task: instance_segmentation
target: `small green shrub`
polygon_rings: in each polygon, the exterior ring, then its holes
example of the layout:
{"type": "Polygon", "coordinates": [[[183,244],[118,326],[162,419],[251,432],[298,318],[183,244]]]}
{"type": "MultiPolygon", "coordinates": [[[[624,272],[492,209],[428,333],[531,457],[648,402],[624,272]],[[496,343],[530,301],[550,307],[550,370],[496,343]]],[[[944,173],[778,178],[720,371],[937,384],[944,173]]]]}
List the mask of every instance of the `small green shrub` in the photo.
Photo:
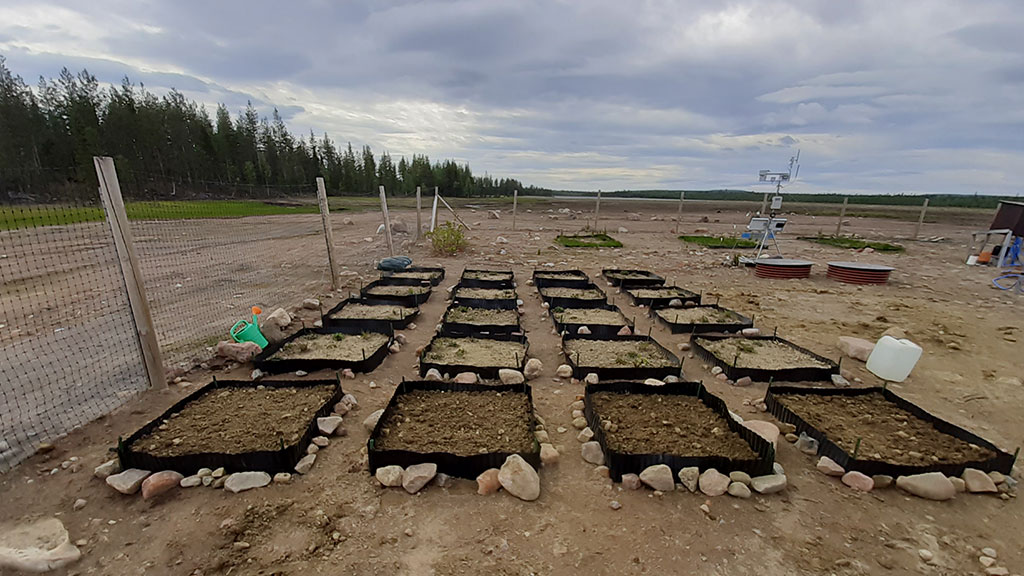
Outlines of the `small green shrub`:
{"type": "Polygon", "coordinates": [[[749,239],[694,235],[683,235],[678,238],[688,243],[697,244],[710,249],[714,249],[725,248],[729,249],[736,248],[757,248],[758,242],[749,239]]]}
{"type": "Polygon", "coordinates": [[[568,235],[560,235],[556,237],[555,241],[559,244],[565,247],[581,247],[586,248],[597,247],[618,248],[623,246],[621,242],[603,233],[596,233],[592,234],[568,235]]]}
{"type": "Polygon", "coordinates": [[[448,256],[454,255],[467,246],[468,242],[465,237],[463,226],[451,222],[447,222],[436,227],[434,231],[428,232],[425,234],[431,241],[434,252],[448,256]]]}

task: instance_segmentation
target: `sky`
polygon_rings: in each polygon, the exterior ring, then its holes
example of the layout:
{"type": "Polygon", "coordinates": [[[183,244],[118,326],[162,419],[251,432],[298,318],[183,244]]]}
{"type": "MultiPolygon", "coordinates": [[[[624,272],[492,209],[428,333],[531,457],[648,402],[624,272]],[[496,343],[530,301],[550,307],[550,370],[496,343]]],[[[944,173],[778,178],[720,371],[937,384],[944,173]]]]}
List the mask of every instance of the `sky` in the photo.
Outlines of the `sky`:
{"type": "Polygon", "coordinates": [[[325,132],[336,141],[407,156],[417,153],[469,163],[474,171],[545,187],[576,190],[754,188],[759,169],[786,170],[789,158],[800,149],[802,168],[788,192],[1019,194],[1024,147],[1024,11],[1019,0],[739,0],[735,1],[589,0],[260,1],[126,0],[4,0],[0,5],[0,50],[9,68],[29,81],[86,68],[102,82],[119,84],[124,76],[158,93],[175,88],[213,110],[221,102],[237,113],[250,100],[267,116],[276,106],[294,133],[325,132]]]}

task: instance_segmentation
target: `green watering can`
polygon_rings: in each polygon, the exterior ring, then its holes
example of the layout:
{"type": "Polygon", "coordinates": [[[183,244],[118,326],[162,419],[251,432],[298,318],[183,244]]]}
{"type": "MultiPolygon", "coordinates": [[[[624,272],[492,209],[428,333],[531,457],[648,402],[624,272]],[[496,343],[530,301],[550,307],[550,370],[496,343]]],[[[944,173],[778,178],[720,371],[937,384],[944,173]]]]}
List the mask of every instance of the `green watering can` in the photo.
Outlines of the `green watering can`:
{"type": "Polygon", "coordinates": [[[254,342],[262,348],[266,348],[269,344],[267,340],[260,331],[257,317],[262,311],[258,306],[254,306],[250,309],[253,315],[251,323],[244,320],[240,320],[231,327],[230,332],[231,337],[237,342],[254,342]]]}

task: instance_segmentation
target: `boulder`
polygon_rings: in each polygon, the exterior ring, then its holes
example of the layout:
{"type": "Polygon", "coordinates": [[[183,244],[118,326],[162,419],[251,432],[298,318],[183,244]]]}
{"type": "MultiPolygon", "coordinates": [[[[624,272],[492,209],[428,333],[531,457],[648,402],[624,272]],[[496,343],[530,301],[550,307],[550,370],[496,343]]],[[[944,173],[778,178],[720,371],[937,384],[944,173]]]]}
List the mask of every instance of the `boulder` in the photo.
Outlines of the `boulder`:
{"type": "Polygon", "coordinates": [[[653,378],[649,378],[644,381],[644,385],[653,386],[664,386],[666,382],[653,378]]]}
{"type": "Polygon", "coordinates": [[[552,444],[548,443],[540,443],[540,456],[542,465],[546,467],[553,466],[558,463],[559,454],[552,444]]]}
{"type": "Polygon", "coordinates": [[[121,471],[119,460],[115,458],[107,461],[95,467],[94,472],[94,476],[99,479],[104,480],[111,475],[121,471]]]}
{"type": "Polygon", "coordinates": [[[579,442],[583,443],[591,441],[594,437],[594,433],[589,426],[586,426],[578,433],[576,438],[579,442]]]}
{"type": "Polygon", "coordinates": [[[486,470],[478,476],[476,480],[478,485],[478,494],[485,495],[491,494],[496,492],[502,487],[499,478],[499,469],[492,468],[486,470]]]}
{"type": "Polygon", "coordinates": [[[320,300],[313,298],[307,298],[302,301],[302,308],[309,310],[319,310],[321,305],[320,300]]]}
{"type": "Polygon", "coordinates": [[[769,442],[777,448],[778,439],[780,434],[779,428],[771,422],[755,420],[743,421],[743,425],[757,434],[769,442]]]}
{"type": "Polygon", "coordinates": [[[393,465],[378,468],[375,473],[375,477],[383,487],[395,487],[402,486],[404,470],[401,466],[393,465]]]}
{"type": "Polygon", "coordinates": [[[589,385],[593,385],[599,383],[599,378],[597,374],[592,372],[587,374],[584,379],[584,382],[589,385]]]}
{"type": "Polygon", "coordinates": [[[519,384],[525,382],[525,378],[523,374],[517,370],[504,368],[499,370],[499,378],[502,384],[519,384]]]}
{"type": "Polygon", "coordinates": [[[292,474],[285,472],[280,472],[273,475],[272,482],[275,484],[290,484],[292,480],[292,474]]]}
{"type": "Polygon", "coordinates": [[[748,486],[750,485],[751,479],[750,475],[748,473],[741,471],[733,471],[728,475],[731,482],[738,482],[748,486]]]}
{"type": "Polygon", "coordinates": [[[751,487],[757,492],[763,494],[769,494],[778,492],[784,490],[787,485],[787,476],[780,474],[773,474],[752,478],[751,483],[751,487]]]}
{"type": "Polygon", "coordinates": [[[746,328],[741,331],[741,335],[745,337],[755,337],[761,335],[760,329],[756,328],[746,328]]]}
{"type": "Polygon", "coordinates": [[[499,470],[498,478],[499,482],[504,489],[521,500],[530,501],[536,500],[540,494],[540,483],[539,476],[530,464],[517,454],[511,454],[499,470]]]}
{"type": "Polygon", "coordinates": [[[893,477],[888,475],[872,475],[873,485],[873,489],[880,489],[887,488],[892,485],[893,481],[893,477]]]}
{"type": "Polygon", "coordinates": [[[866,492],[870,492],[874,487],[874,480],[870,477],[858,471],[851,471],[843,474],[841,481],[846,485],[856,490],[866,492]]]}
{"type": "Polygon", "coordinates": [[[586,326],[580,326],[577,330],[577,334],[582,335],[591,335],[592,331],[586,326]]]}
{"type": "Polygon", "coordinates": [[[328,436],[332,435],[342,423],[344,419],[340,416],[328,416],[326,417],[321,417],[317,418],[317,427],[321,434],[328,436]]]}
{"type": "Polygon", "coordinates": [[[526,363],[523,372],[526,379],[531,380],[539,376],[543,369],[542,361],[536,358],[530,358],[526,363]]]}
{"type": "Polygon", "coordinates": [[[623,489],[636,490],[642,487],[642,483],[638,475],[634,474],[623,474],[621,480],[621,485],[623,489]]]}
{"type": "Polygon", "coordinates": [[[604,465],[604,455],[599,443],[595,441],[589,441],[581,444],[581,454],[583,459],[587,462],[596,465],[604,465]]]}
{"type": "Polygon", "coordinates": [[[698,484],[701,492],[708,496],[719,496],[726,493],[731,482],[729,477],[719,472],[716,469],[712,468],[701,473],[698,484]]]}
{"type": "Polygon", "coordinates": [[[572,377],[572,368],[566,364],[562,364],[557,368],[556,372],[556,376],[563,379],[572,377]]]}
{"type": "Polygon", "coordinates": [[[408,493],[413,494],[417,492],[421,489],[435,477],[437,473],[437,465],[433,463],[423,463],[410,466],[405,469],[402,480],[402,486],[408,493]]]}
{"type": "Polygon", "coordinates": [[[456,375],[453,382],[460,384],[466,384],[470,385],[478,383],[478,377],[476,373],[470,372],[461,372],[456,375]]]}
{"type": "Polygon", "coordinates": [[[995,483],[989,475],[979,470],[971,468],[966,468],[961,476],[967,491],[973,493],[997,493],[998,489],[995,483]]]}
{"type": "Polygon", "coordinates": [[[409,233],[409,228],[407,224],[403,221],[397,218],[391,221],[391,226],[392,232],[405,234],[409,233]]]}
{"type": "Polygon", "coordinates": [[[383,413],[384,409],[378,409],[370,414],[363,422],[363,426],[368,432],[372,432],[383,413]]]}
{"type": "Polygon", "coordinates": [[[179,482],[179,486],[183,488],[187,488],[196,487],[202,484],[203,478],[197,475],[193,475],[191,476],[185,477],[179,482]]]}
{"type": "Polygon", "coordinates": [[[665,492],[674,490],[675,486],[674,477],[671,468],[665,464],[658,464],[645,468],[639,475],[641,482],[655,490],[665,492]]]}
{"type": "Polygon", "coordinates": [[[678,476],[680,483],[692,493],[698,489],[700,472],[698,467],[684,467],[679,471],[678,476]]]}
{"type": "Polygon", "coordinates": [[[838,341],[838,347],[843,354],[851,358],[866,362],[874,347],[874,343],[864,339],[847,336],[841,336],[838,341]]]}
{"type": "Polygon", "coordinates": [[[819,471],[826,475],[836,477],[841,477],[846,473],[843,467],[827,456],[821,456],[817,462],[816,467],[819,471]]]}
{"type": "Polygon", "coordinates": [[[301,474],[305,474],[309,472],[314,464],[317,456],[316,454],[308,454],[301,459],[297,462],[294,468],[295,472],[301,474]]]}
{"type": "Polygon", "coordinates": [[[750,498],[752,494],[750,489],[747,485],[740,482],[731,482],[727,489],[727,493],[735,497],[746,499],[750,498]]]}
{"type": "Polygon", "coordinates": [[[956,490],[952,482],[940,472],[932,472],[908,476],[901,476],[896,479],[896,487],[916,496],[932,500],[941,501],[953,498],[956,494],[956,490]]]}
{"type": "Polygon", "coordinates": [[[215,355],[243,364],[250,362],[252,358],[259,354],[262,350],[260,346],[253,342],[242,342],[220,341],[216,346],[215,355]]]}
{"type": "Polygon", "coordinates": [[[166,492],[178,486],[185,476],[173,470],[164,470],[153,474],[145,478],[141,486],[141,490],[143,498],[148,500],[166,492]]]}
{"type": "Polygon", "coordinates": [[[425,375],[424,379],[428,381],[436,381],[438,382],[443,381],[443,378],[439,371],[435,368],[430,368],[425,375]]]}
{"type": "Polygon", "coordinates": [[[224,489],[229,492],[236,493],[256,488],[267,486],[272,481],[272,477],[268,473],[260,471],[246,471],[232,474],[225,480],[224,489]]]}
{"type": "Polygon", "coordinates": [[[122,494],[133,494],[139,491],[142,483],[150,474],[150,471],[131,468],[119,473],[108,476],[105,480],[107,484],[122,494]]]}
{"type": "Polygon", "coordinates": [[[82,553],[70,541],[68,533],[61,521],[56,518],[49,517],[21,525],[0,525],[0,570],[7,569],[29,573],[40,573],[58,569],[78,560],[82,553]]]}
{"type": "Polygon", "coordinates": [[[277,308],[263,320],[265,325],[273,325],[279,328],[284,328],[290,325],[292,321],[291,316],[282,308],[277,308]]]}

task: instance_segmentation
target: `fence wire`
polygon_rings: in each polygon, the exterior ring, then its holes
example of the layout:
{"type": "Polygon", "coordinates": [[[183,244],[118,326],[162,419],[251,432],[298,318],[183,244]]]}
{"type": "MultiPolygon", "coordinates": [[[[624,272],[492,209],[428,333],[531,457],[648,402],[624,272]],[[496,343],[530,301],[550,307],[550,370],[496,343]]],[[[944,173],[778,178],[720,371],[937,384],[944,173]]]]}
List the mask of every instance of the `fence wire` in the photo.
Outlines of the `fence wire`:
{"type": "Polygon", "coordinates": [[[18,204],[0,204],[0,472],[5,472],[36,451],[40,443],[50,441],[114,409],[149,386],[114,244],[94,183],[91,196],[59,193],[34,195],[30,189],[17,198],[18,204]]]}

